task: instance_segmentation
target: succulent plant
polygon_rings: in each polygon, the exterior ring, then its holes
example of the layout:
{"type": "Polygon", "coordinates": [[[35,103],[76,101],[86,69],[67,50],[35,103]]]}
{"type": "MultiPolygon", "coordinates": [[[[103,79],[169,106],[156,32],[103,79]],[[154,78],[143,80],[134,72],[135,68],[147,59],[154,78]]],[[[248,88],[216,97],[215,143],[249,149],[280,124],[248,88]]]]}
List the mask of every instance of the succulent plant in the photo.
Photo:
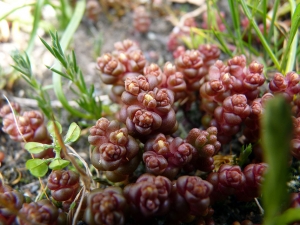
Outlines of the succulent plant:
{"type": "Polygon", "coordinates": [[[208,182],[196,176],[181,176],[174,182],[174,186],[172,192],[172,210],[173,214],[175,213],[174,217],[181,221],[187,218],[188,215],[203,217],[208,215],[210,206],[210,195],[213,190],[213,186],[208,182]]]}
{"type": "MultiPolygon", "coordinates": [[[[123,166],[129,167],[129,163],[138,155],[139,147],[137,141],[129,135],[126,128],[120,128],[119,122],[115,121],[109,121],[105,118],[100,118],[97,122],[95,126],[90,129],[90,134],[88,138],[90,144],[94,146],[94,148],[91,157],[92,164],[99,170],[104,171],[113,171],[117,170],[122,173],[122,165],[123,166]]],[[[123,168],[125,170],[123,171],[126,175],[126,169],[123,168]]]]}
{"type": "Polygon", "coordinates": [[[26,201],[25,200],[24,196],[20,193],[16,191],[7,191],[3,192],[0,192],[0,224],[3,224],[10,225],[14,223],[16,216],[16,212],[17,212],[22,208],[22,204],[26,201]],[[12,211],[13,208],[16,211],[12,211]]]}
{"type": "Polygon", "coordinates": [[[48,200],[44,199],[36,202],[26,203],[25,202],[19,212],[22,216],[23,217],[18,217],[18,221],[20,225],[29,225],[30,223],[26,222],[29,221],[36,223],[48,225],[56,225],[58,224],[58,220],[59,214],[58,209],[48,200]],[[23,218],[24,216],[27,220],[25,221],[23,218]]]}
{"type": "Polygon", "coordinates": [[[87,207],[84,214],[84,221],[90,225],[107,225],[105,224],[114,225],[121,225],[125,223],[125,217],[124,212],[126,205],[126,201],[123,195],[122,189],[118,187],[108,187],[104,190],[100,189],[96,189],[88,195],[87,202],[87,207]]]}
{"type": "MultiPolygon", "coordinates": [[[[225,196],[232,195],[236,194],[238,191],[242,189],[245,184],[246,180],[245,176],[239,166],[234,166],[226,164],[221,165],[221,166],[217,172],[213,172],[208,175],[207,180],[209,182],[213,185],[214,189],[214,199],[219,193],[220,197],[225,194],[225,196]]],[[[221,199],[223,198],[218,198],[221,199]]]]}
{"type": "Polygon", "coordinates": [[[79,186],[79,174],[70,170],[66,171],[58,170],[53,170],[49,176],[48,179],[48,187],[51,191],[51,196],[57,201],[66,201],[72,199],[76,196],[79,186]]]}
{"type": "Polygon", "coordinates": [[[171,187],[171,182],[168,178],[161,176],[156,176],[148,174],[144,174],[139,177],[136,183],[130,184],[124,187],[124,194],[132,212],[134,213],[141,212],[142,216],[146,217],[151,217],[161,215],[165,215],[169,211],[171,202],[170,201],[171,187]]]}

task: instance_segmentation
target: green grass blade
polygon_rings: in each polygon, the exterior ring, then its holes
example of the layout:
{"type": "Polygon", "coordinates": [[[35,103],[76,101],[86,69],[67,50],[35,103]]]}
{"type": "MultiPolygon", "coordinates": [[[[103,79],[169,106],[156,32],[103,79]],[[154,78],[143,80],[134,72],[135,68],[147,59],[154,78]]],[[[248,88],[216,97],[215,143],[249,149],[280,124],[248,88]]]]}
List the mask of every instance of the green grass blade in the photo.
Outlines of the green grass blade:
{"type": "Polygon", "coordinates": [[[282,67],[285,68],[285,73],[286,73],[293,70],[295,63],[298,45],[298,38],[300,22],[300,4],[296,5],[298,6],[296,8],[295,1],[291,0],[290,1],[291,5],[291,9],[292,19],[291,28],[288,41],[285,50],[283,57],[282,63],[282,67]]]}
{"type": "Polygon", "coordinates": [[[30,36],[30,37],[26,51],[30,56],[30,54],[33,48],[36,35],[39,23],[40,22],[41,12],[44,5],[45,0],[37,0],[36,5],[35,3],[34,14],[34,18],[32,30],[30,36]]]}
{"type": "Polygon", "coordinates": [[[23,7],[33,6],[36,4],[34,3],[30,3],[28,4],[24,4],[20,6],[18,6],[14,8],[9,11],[2,14],[1,12],[0,17],[0,21],[4,19],[10,15],[11,14],[20,9],[25,8],[23,7]]]}
{"type": "Polygon", "coordinates": [[[46,66],[47,68],[53,72],[57,73],[58,74],[63,77],[68,78],[66,79],[70,79],[70,77],[69,76],[65,74],[60,71],[59,71],[56,69],[52,68],[48,66],[46,66]]]}
{"type": "Polygon", "coordinates": [[[272,37],[274,33],[274,29],[275,25],[274,27],[275,20],[277,17],[278,5],[279,7],[280,0],[275,0],[274,4],[272,8],[272,17],[270,25],[270,27],[268,35],[268,42],[270,43],[272,37]]]}
{"type": "MultiPolygon", "coordinates": [[[[60,43],[62,50],[66,50],[66,49],[72,38],[84,14],[86,1],[85,0],[81,0],[77,2],[76,7],[69,24],[68,25],[64,33],[60,42],[60,43]]],[[[74,115],[78,116],[82,118],[90,119],[94,117],[93,116],[82,112],[73,108],[73,107],[69,105],[68,100],[66,99],[62,89],[62,83],[61,76],[56,73],[52,73],[52,78],[54,86],[54,91],[57,97],[62,104],[64,108],[74,115]]],[[[61,69],[61,65],[59,64],[60,65],[56,65],[54,69],[58,70],[59,72],[61,69]]]]}
{"type": "Polygon", "coordinates": [[[231,57],[233,57],[233,55],[232,51],[228,48],[227,44],[224,40],[222,36],[223,35],[220,35],[217,31],[213,30],[212,30],[215,36],[218,40],[220,44],[221,49],[227,54],[231,57]]]}
{"type": "Polygon", "coordinates": [[[277,68],[281,73],[283,69],[280,64],[267,41],[264,37],[259,28],[252,14],[249,9],[245,0],[239,0],[244,12],[256,33],[262,44],[264,48],[273,62],[276,68],[277,68]]]}
{"type": "Polygon", "coordinates": [[[244,54],[244,49],[242,37],[240,26],[240,17],[238,9],[238,7],[236,7],[236,1],[232,0],[228,0],[229,7],[231,14],[233,22],[234,30],[236,31],[237,35],[237,43],[240,51],[244,54]]]}
{"type": "Polygon", "coordinates": [[[289,169],[288,162],[290,158],[290,142],[292,138],[293,125],[291,115],[291,111],[290,106],[282,96],[278,96],[266,103],[266,109],[262,119],[262,140],[264,152],[264,159],[268,165],[268,169],[265,176],[262,189],[263,204],[265,212],[263,225],[274,225],[276,222],[276,216],[280,215],[286,208],[288,196],[287,183],[289,176],[289,169]]]}

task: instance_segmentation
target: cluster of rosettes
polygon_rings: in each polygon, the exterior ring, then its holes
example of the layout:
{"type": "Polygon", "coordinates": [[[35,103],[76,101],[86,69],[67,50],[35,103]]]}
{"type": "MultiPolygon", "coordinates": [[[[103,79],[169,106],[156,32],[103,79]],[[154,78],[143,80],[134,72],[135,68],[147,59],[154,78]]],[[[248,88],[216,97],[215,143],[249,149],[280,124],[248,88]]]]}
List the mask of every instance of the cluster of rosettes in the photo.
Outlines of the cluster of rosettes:
{"type": "MultiPolygon", "coordinates": [[[[37,142],[46,144],[51,143],[51,140],[46,127],[44,119],[44,115],[40,112],[35,110],[29,111],[25,111],[21,113],[21,106],[17,103],[11,103],[11,105],[4,105],[0,110],[0,115],[3,119],[3,126],[2,130],[9,135],[12,140],[20,142],[37,142]],[[15,111],[12,114],[10,106],[15,111]]],[[[37,158],[42,158],[53,157],[54,153],[52,149],[48,149],[38,154],[33,154],[37,158]]]]}
{"type": "Polygon", "coordinates": [[[210,196],[213,190],[213,186],[208,182],[196,176],[180,176],[174,183],[172,194],[172,211],[171,215],[175,221],[182,221],[189,220],[191,216],[205,219],[206,216],[211,217],[210,207],[211,203],[210,196]]]}
{"type": "Polygon", "coordinates": [[[172,188],[171,181],[167,178],[163,176],[156,176],[148,174],[144,174],[139,177],[136,183],[130,184],[124,187],[124,194],[126,198],[129,205],[130,209],[133,214],[132,215],[136,214],[141,213],[143,217],[151,217],[155,216],[164,215],[170,210],[171,203],[170,200],[170,196],[172,188]]]}
{"type": "Polygon", "coordinates": [[[244,136],[245,136],[247,141],[252,143],[257,141],[260,137],[260,121],[264,112],[265,106],[267,101],[274,97],[273,94],[269,93],[265,93],[261,98],[256,98],[251,104],[251,111],[250,115],[246,118],[244,123],[245,125],[243,132],[244,136]]]}
{"type": "Polygon", "coordinates": [[[35,202],[28,203],[23,195],[9,186],[4,184],[0,178],[0,224],[10,225],[14,224],[27,225],[33,224],[50,225],[61,225],[66,224],[67,221],[66,214],[59,211],[56,206],[53,205],[50,200],[46,200],[46,199],[35,202]]]}
{"type": "Polygon", "coordinates": [[[187,86],[186,92],[198,92],[200,87],[202,83],[208,79],[208,72],[210,67],[219,59],[220,53],[220,49],[216,45],[210,44],[202,44],[195,50],[185,50],[184,46],[179,46],[174,53],[176,69],[177,71],[182,73],[187,86]]]}
{"type": "Polygon", "coordinates": [[[209,124],[218,128],[219,135],[218,138],[221,143],[226,143],[231,140],[231,136],[235,134],[240,130],[240,126],[244,120],[250,116],[251,112],[251,108],[250,104],[259,96],[260,88],[264,83],[265,79],[263,75],[263,65],[255,61],[254,61],[246,68],[246,58],[242,54],[241,56],[237,56],[229,60],[226,65],[221,61],[216,62],[209,68],[208,81],[201,85],[200,90],[200,94],[202,101],[201,109],[205,111],[208,116],[212,119],[209,124]]]}
{"type": "Polygon", "coordinates": [[[231,195],[235,195],[241,200],[247,201],[259,196],[260,188],[262,184],[264,174],[267,168],[267,164],[263,163],[257,164],[250,164],[245,167],[243,172],[240,167],[236,165],[223,164],[217,172],[213,172],[208,175],[207,180],[209,182],[213,185],[213,192],[211,198],[215,201],[222,200],[222,196],[225,197],[231,195]]]}
{"type": "Polygon", "coordinates": [[[122,101],[124,104],[120,113],[120,120],[125,123],[130,134],[135,135],[133,136],[147,135],[161,132],[172,133],[177,129],[177,122],[174,109],[172,108],[174,101],[174,93],[170,90],[166,88],[161,88],[155,87],[159,80],[155,75],[141,76],[125,79],[125,90],[121,97],[122,101]]]}
{"type": "Polygon", "coordinates": [[[118,42],[114,44],[115,50],[111,53],[107,53],[103,55],[97,59],[97,69],[101,72],[100,76],[103,83],[113,85],[112,90],[110,94],[110,98],[114,101],[120,103],[120,97],[124,89],[124,81],[126,77],[133,77],[141,74],[146,64],[145,58],[142,52],[136,43],[130,40],[125,40],[122,42],[118,42]]]}
{"type": "Polygon", "coordinates": [[[195,176],[182,176],[180,177],[172,183],[169,179],[163,176],[156,176],[148,174],[142,174],[135,183],[125,186],[124,190],[124,194],[128,204],[131,214],[135,216],[135,220],[152,219],[158,216],[168,215],[168,221],[184,221],[191,217],[191,216],[201,218],[208,215],[210,207],[210,196],[213,187],[210,183],[195,176]]]}
{"type": "Polygon", "coordinates": [[[133,137],[128,134],[127,128],[121,128],[119,122],[115,121],[110,121],[105,118],[100,118],[97,122],[95,126],[90,129],[90,134],[88,138],[89,143],[94,147],[92,151],[91,158],[91,162],[97,169],[101,171],[105,171],[106,177],[110,180],[114,182],[122,181],[126,179],[128,175],[132,173],[135,170],[139,163],[139,146],[137,142],[133,137]]]}
{"type": "Polygon", "coordinates": [[[48,187],[51,191],[51,195],[53,199],[57,201],[62,203],[64,210],[68,212],[70,204],[72,203],[76,196],[78,192],[79,186],[79,174],[73,171],[69,170],[65,171],[61,170],[53,170],[49,176],[48,177],[48,187]]]}
{"type": "Polygon", "coordinates": [[[297,73],[292,71],[293,72],[288,72],[285,76],[280,73],[276,73],[269,83],[269,87],[270,91],[274,94],[280,93],[290,102],[294,99],[294,95],[298,94],[300,90],[300,86],[299,81],[300,81],[300,77],[297,73]]]}
{"type": "Polygon", "coordinates": [[[263,65],[255,61],[254,61],[246,68],[246,57],[243,55],[239,56],[236,56],[229,60],[228,61],[226,66],[222,61],[218,60],[210,67],[208,77],[209,80],[202,85],[200,89],[200,96],[203,98],[220,103],[222,103],[226,97],[231,96],[234,94],[242,94],[246,96],[249,101],[254,99],[258,97],[260,91],[259,87],[264,84],[265,80],[263,73],[263,65]]]}
{"type": "Polygon", "coordinates": [[[18,223],[21,225],[29,225],[33,223],[36,223],[44,225],[54,225],[65,224],[66,222],[66,218],[61,218],[66,216],[65,215],[65,214],[59,212],[56,206],[53,205],[50,200],[44,199],[36,202],[26,203],[25,202],[19,212],[22,216],[18,216],[18,223]]]}
{"type": "Polygon", "coordinates": [[[90,225],[102,225],[106,224],[115,225],[123,225],[125,222],[125,217],[124,213],[126,206],[126,200],[120,187],[108,187],[105,189],[95,189],[88,195],[87,204],[85,211],[83,220],[90,225]]]}
{"type": "Polygon", "coordinates": [[[169,136],[165,136],[164,134],[160,133],[153,138],[148,140],[145,144],[144,148],[143,159],[147,172],[156,175],[162,175],[167,177],[170,179],[172,179],[177,175],[181,168],[188,164],[196,154],[196,149],[192,145],[188,143],[184,140],[179,137],[173,138],[169,136]]]}
{"type": "Polygon", "coordinates": [[[221,143],[217,140],[217,137],[218,131],[216,127],[210,127],[205,130],[201,130],[197,128],[192,129],[188,134],[187,139],[186,137],[186,142],[192,145],[196,150],[196,154],[194,154],[192,161],[187,165],[183,168],[188,171],[195,170],[195,169],[207,172],[212,171],[214,168],[214,161],[213,156],[215,156],[219,151],[221,147],[221,143]]]}

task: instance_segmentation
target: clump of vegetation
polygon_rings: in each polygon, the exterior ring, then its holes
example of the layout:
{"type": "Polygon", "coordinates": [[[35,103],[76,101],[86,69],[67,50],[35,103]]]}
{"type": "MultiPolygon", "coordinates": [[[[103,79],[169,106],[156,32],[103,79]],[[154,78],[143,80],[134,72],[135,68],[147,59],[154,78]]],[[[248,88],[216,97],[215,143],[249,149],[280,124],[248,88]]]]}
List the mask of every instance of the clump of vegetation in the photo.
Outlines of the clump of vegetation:
{"type": "MultiPolygon", "coordinates": [[[[272,6],[266,1],[227,1],[229,16],[221,11],[217,1],[200,2],[194,11],[181,15],[177,21],[172,5],[152,1],[150,5],[133,4],[128,8],[120,1],[80,1],[67,7],[61,0],[61,14],[65,31],[62,35],[50,31],[51,42],[40,37],[41,42],[58,62],[53,66],[47,66],[53,77],[52,88],[63,109],[67,111],[72,121],[68,127],[61,126],[60,118],[51,105],[49,90],[34,74],[29,54],[15,52],[12,56],[14,63],[13,67],[28,84],[38,105],[37,110],[23,110],[18,103],[9,101],[0,110],[3,125],[2,129],[13,141],[20,142],[30,155],[25,166],[40,182],[41,192],[34,200],[0,180],[0,224],[71,224],[84,223],[89,225],[100,224],[241,224],[292,224],[300,221],[299,194],[298,188],[300,149],[299,123],[300,107],[299,101],[300,89],[299,60],[300,52],[298,46],[300,15],[300,1],[290,1],[286,3],[276,0],[272,6]],[[84,14],[85,5],[90,22],[95,23],[98,19],[96,12],[112,12],[122,18],[125,9],[132,13],[132,29],[144,39],[151,30],[151,11],[163,15],[172,11],[174,27],[165,46],[174,60],[158,63],[150,62],[138,42],[130,38],[116,42],[113,49],[100,55],[95,61],[101,82],[111,88],[108,94],[111,104],[119,108],[115,114],[110,112],[110,106],[102,103],[93,84],[89,85],[77,61],[75,52],[66,53],[68,45],[84,14]],[[80,138],[89,148],[89,156],[86,161],[71,145],[80,138]],[[64,81],[68,81],[76,103],[76,108],[71,105],[63,87],[64,81]],[[83,128],[88,128],[87,136],[83,134],[83,128]],[[240,215],[233,215],[238,207],[240,215]],[[196,18],[201,13],[203,18],[196,18]]],[[[32,35],[36,32],[39,12],[44,5],[43,1],[37,1],[35,9],[35,26],[32,35]]]]}

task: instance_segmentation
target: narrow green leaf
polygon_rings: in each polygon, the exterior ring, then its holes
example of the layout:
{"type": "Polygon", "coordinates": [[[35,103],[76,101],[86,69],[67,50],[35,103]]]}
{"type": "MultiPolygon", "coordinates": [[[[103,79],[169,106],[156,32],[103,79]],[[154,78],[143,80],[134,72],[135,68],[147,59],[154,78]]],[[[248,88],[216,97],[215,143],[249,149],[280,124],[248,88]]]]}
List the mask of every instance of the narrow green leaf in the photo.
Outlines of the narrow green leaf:
{"type": "Polygon", "coordinates": [[[41,41],[48,50],[48,52],[49,50],[54,57],[55,55],[55,54],[52,48],[44,39],[40,37],[40,39],[41,41]]]}
{"type": "Polygon", "coordinates": [[[69,76],[65,74],[60,71],[48,66],[46,66],[47,68],[56,73],[62,76],[63,77],[67,78],[67,79],[71,80],[69,76]]]}
{"type": "Polygon", "coordinates": [[[78,73],[78,67],[76,57],[74,50],[72,50],[72,57],[73,67],[75,72],[78,73]]]}
{"type": "Polygon", "coordinates": [[[74,122],[72,122],[68,130],[65,138],[64,143],[70,143],[74,142],[80,137],[81,131],[80,127],[74,122]]]}
{"type": "Polygon", "coordinates": [[[278,5],[279,7],[280,0],[275,0],[274,4],[272,8],[272,17],[270,26],[268,34],[268,38],[269,44],[274,33],[274,26],[275,20],[277,17],[278,5]]]}
{"type": "Polygon", "coordinates": [[[26,150],[32,154],[36,154],[41,152],[47,149],[51,146],[37,142],[27,142],[24,147],[26,150]]]}
{"type": "Polygon", "coordinates": [[[243,146],[239,157],[239,166],[241,167],[245,164],[247,160],[249,155],[251,154],[252,150],[252,145],[250,144],[247,146],[243,146]]]}
{"type": "MultiPolygon", "coordinates": [[[[56,133],[55,133],[53,121],[49,121],[47,125],[47,129],[49,133],[52,137],[56,137],[56,133]]],[[[62,128],[61,124],[57,121],[55,121],[56,127],[57,127],[60,134],[62,133],[62,128]]]]}
{"type": "Polygon", "coordinates": [[[4,12],[4,10],[1,12],[0,17],[0,21],[7,18],[9,15],[20,9],[22,9],[29,6],[33,6],[36,4],[34,3],[28,3],[30,4],[25,4],[18,6],[17,6],[6,12],[4,12]]]}
{"type": "Polygon", "coordinates": [[[276,218],[276,223],[277,225],[281,225],[292,224],[293,222],[297,222],[300,221],[300,208],[289,208],[291,209],[287,209],[283,214],[278,217],[280,218],[276,218]]]}
{"type": "Polygon", "coordinates": [[[231,50],[230,51],[227,45],[229,45],[224,41],[222,37],[217,31],[213,30],[212,30],[215,36],[218,40],[220,44],[223,51],[231,57],[233,57],[233,54],[231,50]]]}
{"type": "Polygon", "coordinates": [[[292,7],[292,12],[291,29],[289,35],[288,42],[284,52],[282,63],[282,67],[285,68],[285,73],[292,71],[295,63],[297,48],[299,47],[298,44],[298,36],[300,24],[300,5],[299,3],[295,9],[295,1],[290,0],[291,3],[294,7],[292,7]]]}
{"type": "Polygon", "coordinates": [[[25,167],[30,171],[33,176],[37,177],[41,177],[45,176],[48,170],[48,165],[47,165],[45,160],[41,159],[31,159],[27,161],[25,167]]]}
{"type": "MultiPolygon", "coordinates": [[[[85,11],[85,7],[86,1],[84,0],[79,0],[76,5],[74,13],[69,24],[66,29],[60,42],[61,47],[64,51],[66,49],[78,26],[80,22],[85,11]]],[[[55,85],[54,87],[54,91],[57,97],[62,104],[64,108],[74,115],[82,118],[89,119],[93,118],[93,115],[80,112],[79,110],[74,109],[74,107],[70,106],[67,99],[66,98],[64,92],[63,94],[61,77],[59,74],[53,73],[52,78],[55,85]]],[[[61,67],[62,66],[58,65],[54,68],[60,71],[61,67]]]]}
{"type": "Polygon", "coordinates": [[[239,48],[242,53],[244,53],[243,43],[241,34],[240,25],[240,17],[238,9],[240,8],[236,7],[236,1],[232,0],[228,0],[228,3],[232,18],[235,32],[237,33],[237,43],[239,48]]]}
{"type": "Polygon", "coordinates": [[[53,170],[60,170],[68,166],[70,162],[69,161],[58,158],[55,159],[50,163],[49,168],[53,170]]]}
{"type": "Polygon", "coordinates": [[[53,50],[55,54],[55,56],[60,62],[63,66],[65,68],[67,68],[67,63],[65,57],[63,53],[61,55],[60,51],[55,48],[53,48],[53,50]]]}
{"type": "Polygon", "coordinates": [[[34,10],[34,20],[30,37],[26,51],[29,55],[30,54],[34,45],[34,43],[37,31],[41,16],[42,9],[44,5],[45,0],[37,0],[36,3],[34,10]]]}
{"type": "Polygon", "coordinates": [[[265,176],[265,180],[262,188],[263,204],[265,212],[264,225],[271,225],[275,224],[275,217],[285,210],[287,202],[288,196],[287,183],[289,175],[288,173],[289,169],[288,162],[290,158],[290,143],[292,136],[293,126],[290,106],[282,96],[278,96],[268,102],[267,101],[265,112],[262,119],[262,140],[264,151],[264,156],[265,160],[268,165],[268,169],[265,176]]]}

